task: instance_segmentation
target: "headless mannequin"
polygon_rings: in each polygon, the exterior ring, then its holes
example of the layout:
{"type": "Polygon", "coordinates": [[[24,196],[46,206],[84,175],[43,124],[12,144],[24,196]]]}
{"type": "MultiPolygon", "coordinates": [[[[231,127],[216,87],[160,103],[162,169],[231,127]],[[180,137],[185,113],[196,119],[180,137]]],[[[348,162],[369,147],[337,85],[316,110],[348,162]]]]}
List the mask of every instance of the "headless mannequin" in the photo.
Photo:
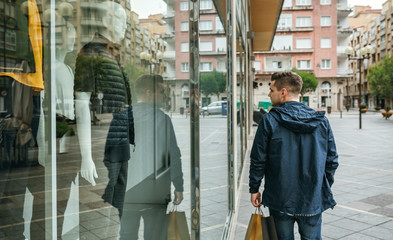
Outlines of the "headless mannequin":
{"type": "MultiPolygon", "coordinates": [[[[74,105],[73,96],[74,76],[72,71],[70,67],[64,63],[64,61],[66,54],[73,51],[75,42],[76,32],[74,27],[71,23],[67,23],[67,27],[65,29],[65,33],[66,37],[64,43],[61,45],[57,46],[56,51],[55,67],[56,71],[56,112],[57,114],[71,120],[75,119],[74,118],[74,105]]],[[[43,109],[41,104],[41,110],[39,126],[37,136],[37,142],[39,149],[38,156],[38,160],[40,165],[45,166],[45,153],[46,149],[45,134],[45,122],[43,109]]],[[[67,152],[66,148],[67,146],[68,132],[60,140],[59,153],[63,153],[67,152]]],[[[44,98],[44,90],[41,93],[41,103],[43,102],[44,98]]]]}
{"type": "MultiPolygon", "coordinates": [[[[75,96],[75,108],[77,127],[82,160],[81,169],[81,176],[91,183],[93,186],[96,184],[94,179],[98,177],[95,165],[92,157],[91,142],[91,120],[89,103],[93,92],[81,91],[77,90],[75,96]]],[[[119,43],[124,37],[126,26],[126,13],[124,9],[121,5],[114,2],[104,2],[100,4],[100,8],[105,11],[101,11],[101,16],[105,28],[100,30],[98,33],[113,43],[119,43]]]]}

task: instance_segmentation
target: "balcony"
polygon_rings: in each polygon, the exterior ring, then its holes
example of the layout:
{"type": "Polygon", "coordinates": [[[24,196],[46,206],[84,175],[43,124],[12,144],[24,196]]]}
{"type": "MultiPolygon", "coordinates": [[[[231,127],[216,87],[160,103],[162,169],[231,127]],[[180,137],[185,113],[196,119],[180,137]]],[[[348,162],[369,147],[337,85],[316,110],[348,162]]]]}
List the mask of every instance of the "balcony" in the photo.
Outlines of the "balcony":
{"type": "Polygon", "coordinates": [[[167,61],[175,61],[176,56],[176,52],[174,51],[165,51],[163,55],[164,59],[167,61]]]}
{"type": "Polygon", "coordinates": [[[299,6],[283,7],[283,9],[281,10],[286,11],[295,11],[308,10],[312,10],[314,9],[312,5],[308,5],[306,6],[299,6]]]}
{"type": "Polygon", "coordinates": [[[344,17],[349,15],[352,11],[352,10],[349,6],[342,4],[337,4],[337,13],[338,17],[344,17]]]}
{"type": "Polygon", "coordinates": [[[353,74],[353,70],[348,68],[337,68],[337,77],[351,77],[353,74]]]}
{"type": "Polygon", "coordinates": [[[348,35],[352,34],[353,30],[352,27],[345,27],[338,25],[337,28],[337,33],[340,35],[348,35]]]}
{"type": "Polygon", "coordinates": [[[337,56],[341,58],[347,58],[347,53],[346,55],[345,50],[347,46],[337,46],[337,56]]]}
{"type": "Polygon", "coordinates": [[[283,54],[289,53],[287,54],[300,53],[310,53],[314,52],[314,49],[310,48],[311,49],[288,49],[276,50],[274,49],[270,51],[264,51],[256,52],[257,53],[270,54],[274,53],[283,54]]]}
{"type": "Polygon", "coordinates": [[[173,11],[169,12],[167,12],[167,13],[163,18],[164,20],[169,19],[171,19],[175,17],[175,12],[173,11]]]}
{"type": "Polygon", "coordinates": [[[312,27],[279,27],[275,30],[278,32],[309,32],[314,30],[314,28],[312,27]]]}

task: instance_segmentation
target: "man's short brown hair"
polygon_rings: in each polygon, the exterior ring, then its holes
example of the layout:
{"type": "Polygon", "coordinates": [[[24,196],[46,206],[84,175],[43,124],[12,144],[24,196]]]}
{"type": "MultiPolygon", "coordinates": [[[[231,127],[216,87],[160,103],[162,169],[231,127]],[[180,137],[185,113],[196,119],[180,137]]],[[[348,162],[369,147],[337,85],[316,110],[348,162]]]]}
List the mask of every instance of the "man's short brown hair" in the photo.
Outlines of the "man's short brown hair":
{"type": "Polygon", "coordinates": [[[297,74],[293,72],[277,72],[272,75],[271,80],[271,81],[275,81],[274,87],[275,86],[279,92],[282,88],[286,88],[289,93],[294,94],[299,94],[301,90],[303,82],[302,78],[297,74]]]}

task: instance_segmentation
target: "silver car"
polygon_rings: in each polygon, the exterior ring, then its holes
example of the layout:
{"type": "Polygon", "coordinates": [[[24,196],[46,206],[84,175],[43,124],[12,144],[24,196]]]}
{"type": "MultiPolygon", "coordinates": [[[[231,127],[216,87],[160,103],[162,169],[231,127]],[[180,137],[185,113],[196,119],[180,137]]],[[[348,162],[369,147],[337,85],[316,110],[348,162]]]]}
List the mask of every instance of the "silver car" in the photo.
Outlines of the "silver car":
{"type": "Polygon", "coordinates": [[[222,112],[222,103],[227,102],[225,101],[217,101],[209,104],[208,106],[204,107],[201,108],[201,114],[209,115],[210,114],[221,114],[222,112]]]}

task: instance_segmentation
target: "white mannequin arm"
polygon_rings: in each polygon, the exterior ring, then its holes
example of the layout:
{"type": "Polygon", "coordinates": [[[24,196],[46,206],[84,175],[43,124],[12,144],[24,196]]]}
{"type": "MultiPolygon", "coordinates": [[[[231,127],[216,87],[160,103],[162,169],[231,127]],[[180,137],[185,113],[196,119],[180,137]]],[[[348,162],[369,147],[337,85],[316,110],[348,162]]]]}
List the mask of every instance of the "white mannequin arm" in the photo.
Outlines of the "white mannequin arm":
{"type": "Polygon", "coordinates": [[[92,158],[91,147],[91,121],[89,105],[91,93],[89,92],[76,92],[75,109],[77,126],[78,136],[80,147],[82,160],[81,167],[81,176],[84,178],[94,186],[96,184],[94,178],[98,178],[95,165],[92,158]]]}
{"type": "Polygon", "coordinates": [[[38,155],[38,161],[41,166],[45,167],[45,154],[47,149],[45,139],[45,122],[42,104],[43,104],[44,95],[44,91],[41,91],[40,95],[41,103],[40,110],[40,114],[39,125],[37,135],[38,155]]]}

